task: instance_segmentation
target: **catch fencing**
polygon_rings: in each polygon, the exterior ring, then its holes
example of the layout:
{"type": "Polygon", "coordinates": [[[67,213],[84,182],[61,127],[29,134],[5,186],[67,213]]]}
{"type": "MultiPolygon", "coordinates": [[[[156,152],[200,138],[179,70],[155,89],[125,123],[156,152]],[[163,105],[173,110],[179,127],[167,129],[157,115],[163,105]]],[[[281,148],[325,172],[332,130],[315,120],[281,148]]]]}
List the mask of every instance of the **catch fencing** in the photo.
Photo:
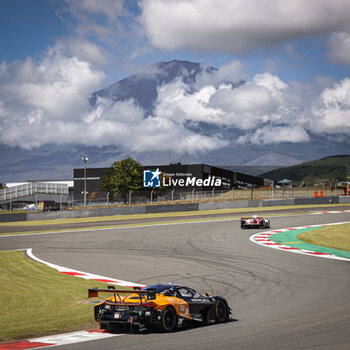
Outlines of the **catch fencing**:
{"type": "MultiPolygon", "coordinates": [[[[126,205],[130,206],[137,205],[183,204],[196,203],[225,202],[234,201],[287,199],[306,198],[314,198],[316,191],[318,196],[335,196],[340,194],[336,187],[330,186],[317,186],[291,187],[274,188],[270,187],[262,188],[236,189],[227,191],[214,189],[206,191],[199,191],[193,190],[189,192],[183,192],[174,189],[164,194],[159,194],[155,191],[142,192],[131,191],[123,195],[112,197],[110,193],[107,193],[105,199],[88,197],[87,200],[87,206],[91,207],[114,206],[126,205]]],[[[82,201],[75,201],[73,206],[83,206],[82,201]]]]}

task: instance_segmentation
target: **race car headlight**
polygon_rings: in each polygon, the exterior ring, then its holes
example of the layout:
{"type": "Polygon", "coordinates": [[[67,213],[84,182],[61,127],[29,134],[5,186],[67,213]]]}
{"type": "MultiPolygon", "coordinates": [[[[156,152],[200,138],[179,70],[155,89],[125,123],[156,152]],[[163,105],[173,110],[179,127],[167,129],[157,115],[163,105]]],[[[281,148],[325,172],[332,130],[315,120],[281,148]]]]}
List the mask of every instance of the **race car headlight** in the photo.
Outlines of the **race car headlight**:
{"type": "Polygon", "coordinates": [[[104,307],[106,310],[110,310],[111,309],[111,305],[105,304],[104,307]]]}

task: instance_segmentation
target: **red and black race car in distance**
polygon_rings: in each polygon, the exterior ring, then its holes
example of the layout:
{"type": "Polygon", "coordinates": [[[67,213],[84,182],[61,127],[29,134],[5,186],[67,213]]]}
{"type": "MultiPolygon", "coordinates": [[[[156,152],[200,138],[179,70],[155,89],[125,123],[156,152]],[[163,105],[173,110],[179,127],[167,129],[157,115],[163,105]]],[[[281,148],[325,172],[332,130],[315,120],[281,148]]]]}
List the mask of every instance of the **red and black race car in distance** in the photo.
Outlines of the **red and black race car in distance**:
{"type": "Polygon", "coordinates": [[[111,286],[106,289],[101,289],[95,288],[89,289],[89,298],[97,297],[100,292],[105,293],[111,293],[114,295],[95,305],[94,310],[95,320],[100,323],[100,328],[109,332],[124,331],[135,331],[144,332],[153,329],[157,329],[166,332],[171,332],[176,329],[184,327],[186,323],[210,324],[226,322],[230,320],[231,310],[226,300],[219,296],[211,296],[207,294],[202,294],[191,288],[184,286],[172,284],[159,284],[147,286],[142,289],[126,290],[118,290],[111,286]]]}
{"type": "Polygon", "coordinates": [[[249,228],[270,228],[270,220],[269,218],[261,217],[255,215],[255,216],[247,218],[241,218],[241,227],[242,229],[249,228]]]}

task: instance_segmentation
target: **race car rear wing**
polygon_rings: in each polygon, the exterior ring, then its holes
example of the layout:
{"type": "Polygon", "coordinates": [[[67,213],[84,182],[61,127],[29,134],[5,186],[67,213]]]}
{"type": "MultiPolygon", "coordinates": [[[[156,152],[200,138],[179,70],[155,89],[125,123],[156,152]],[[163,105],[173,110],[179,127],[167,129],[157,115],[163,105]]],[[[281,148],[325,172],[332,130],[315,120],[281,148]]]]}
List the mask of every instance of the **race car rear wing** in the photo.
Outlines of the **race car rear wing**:
{"type": "MultiPolygon", "coordinates": [[[[254,217],[242,217],[239,219],[244,220],[248,220],[253,219],[253,218],[254,217]]],[[[264,217],[260,217],[261,216],[254,218],[254,219],[266,219],[264,217]]]]}
{"type": "Polygon", "coordinates": [[[142,303],[143,296],[146,296],[147,301],[148,300],[152,300],[156,299],[156,290],[154,289],[148,289],[144,291],[136,289],[132,290],[118,290],[113,287],[115,286],[110,286],[106,289],[92,288],[88,289],[88,296],[89,298],[93,298],[98,297],[99,293],[110,293],[114,294],[115,302],[117,299],[116,297],[117,295],[119,300],[123,301],[123,299],[118,295],[121,294],[138,294],[140,297],[140,302],[142,303]]]}

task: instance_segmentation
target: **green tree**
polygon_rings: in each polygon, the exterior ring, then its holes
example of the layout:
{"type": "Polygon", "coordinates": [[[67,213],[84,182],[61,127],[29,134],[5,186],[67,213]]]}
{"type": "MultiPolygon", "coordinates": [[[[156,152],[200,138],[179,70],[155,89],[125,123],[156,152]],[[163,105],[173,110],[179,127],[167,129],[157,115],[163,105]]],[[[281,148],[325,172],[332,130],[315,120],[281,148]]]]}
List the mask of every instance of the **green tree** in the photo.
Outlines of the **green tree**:
{"type": "Polygon", "coordinates": [[[125,204],[127,201],[127,196],[130,191],[136,191],[142,189],[143,181],[143,168],[141,164],[129,156],[128,158],[113,163],[111,167],[107,172],[107,176],[102,179],[100,187],[104,192],[110,192],[114,196],[117,194],[122,194],[125,204]]]}
{"type": "Polygon", "coordinates": [[[0,183],[0,189],[1,189],[5,188],[2,183],[1,181],[0,183]]]}

